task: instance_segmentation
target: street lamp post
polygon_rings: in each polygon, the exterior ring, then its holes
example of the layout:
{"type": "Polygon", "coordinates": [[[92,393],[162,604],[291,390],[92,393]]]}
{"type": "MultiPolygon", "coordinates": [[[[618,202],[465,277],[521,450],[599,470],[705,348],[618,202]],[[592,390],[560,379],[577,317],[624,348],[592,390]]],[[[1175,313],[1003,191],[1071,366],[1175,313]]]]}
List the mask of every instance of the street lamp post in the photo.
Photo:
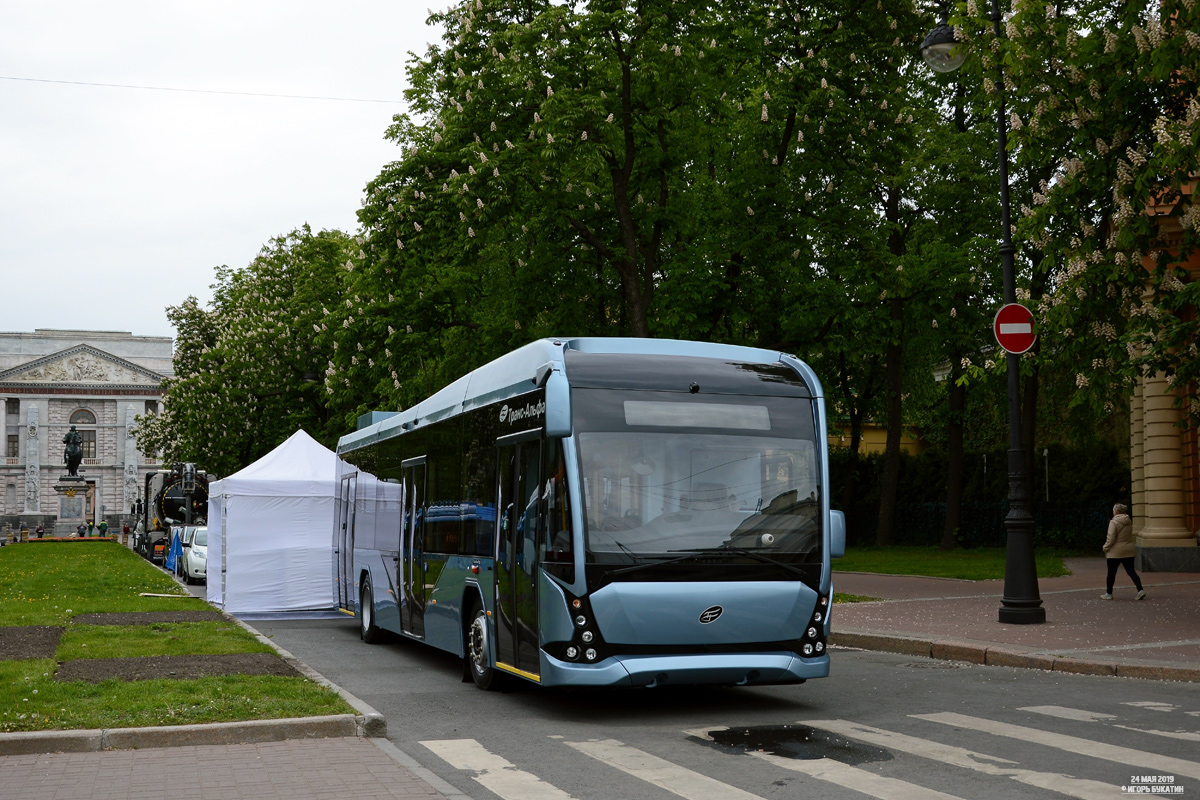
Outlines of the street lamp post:
{"type": "MultiPolygon", "coordinates": [[[[1019,355],[1006,353],[1010,447],[1008,451],[1009,509],[1005,521],[1007,539],[1004,593],[999,611],[999,622],[1015,624],[1045,623],[1045,611],[1039,594],[1033,544],[1034,523],[1029,506],[1029,490],[1021,431],[1019,379],[1019,355]]],[[[998,135],[1002,241],[999,250],[1002,261],[1005,304],[1016,303],[1015,266],[1014,262],[1015,248],[1011,239],[1010,205],[1007,148],[1007,126],[1002,75],[998,64],[995,86],[999,98],[996,116],[998,135]]],[[[964,63],[965,55],[955,40],[954,33],[944,12],[943,19],[926,37],[921,46],[922,55],[933,71],[950,73],[964,63]]],[[[991,15],[996,38],[1002,37],[999,0],[992,0],[991,15]]]]}

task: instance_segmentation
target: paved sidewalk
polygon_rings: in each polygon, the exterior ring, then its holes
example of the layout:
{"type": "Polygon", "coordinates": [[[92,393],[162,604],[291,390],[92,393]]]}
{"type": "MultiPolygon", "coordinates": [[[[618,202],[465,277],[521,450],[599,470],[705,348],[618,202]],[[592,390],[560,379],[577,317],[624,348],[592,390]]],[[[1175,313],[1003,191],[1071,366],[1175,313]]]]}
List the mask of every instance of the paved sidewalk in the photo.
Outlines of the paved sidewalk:
{"type": "Polygon", "coordinates": [[[31,754],[0,757],[0,798],[50,800],[141,798],[148,800],[197,798],[229,800],[343,800],[437,800],[447,797],[394,757],[398,751],[385,740],[349,737],[320,739],[299,739],[253,744],[192,746],[78,753],[31,754]]]}
{"type": "Polygon", "coordinates": [[[1103,600],[1106,572],[1105,558],[1067,559],[1068,576],[1039,580],[1039,592],[1046,610],[1046,623],[1034,625],[1003,624],[997,621],[1004,581],[973,582],[945,579],[834,572],[835,592],[882,598],[881,602],[838,604],[832,618],[833,644],[992,664],[1157,679],[1200,681],[1200,573],[1139,573],[1148,597],[1135,602],[1133,585],[1122,569],[1117,575],[1113,600],[1103,600]]]}

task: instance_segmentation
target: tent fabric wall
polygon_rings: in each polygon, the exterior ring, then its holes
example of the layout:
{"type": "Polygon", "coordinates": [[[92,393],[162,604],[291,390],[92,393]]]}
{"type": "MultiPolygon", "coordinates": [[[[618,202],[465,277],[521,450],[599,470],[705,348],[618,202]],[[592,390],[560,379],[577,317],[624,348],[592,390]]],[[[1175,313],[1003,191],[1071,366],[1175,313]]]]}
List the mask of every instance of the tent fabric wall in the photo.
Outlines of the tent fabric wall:
{"type": "Polygon", "coordinates": [[[207,599],[231,613],[272,612],[336,609],[337,603],[333,578],[333,537],[337,456],[300,430],[280,446],[250,466],[210,486],[208,572],[207,599]]]}

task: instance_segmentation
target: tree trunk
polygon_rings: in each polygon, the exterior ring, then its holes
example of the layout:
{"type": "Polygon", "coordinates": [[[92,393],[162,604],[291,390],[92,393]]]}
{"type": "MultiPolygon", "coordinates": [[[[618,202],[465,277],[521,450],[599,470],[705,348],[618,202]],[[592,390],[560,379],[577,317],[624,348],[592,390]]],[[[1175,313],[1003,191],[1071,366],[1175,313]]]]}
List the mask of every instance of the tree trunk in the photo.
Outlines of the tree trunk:
{"type": "MultiPolygon", "coordinates": [[[[962,497],[963,493],[964,431],[963,414],[965,407],[966,386],[957,385],[955,369],[948,378],[950,382],[948,395],[949,405],[949,420],[947,429],[948,441],[948,465],[945,525],[940,550],[954,550],[958,544],[957,536],[961,523],[962,497]]],[[[961,358],[956,353],[952,358],[955,362],[961,358]]]]}
{"type": "Polygon", "coordinates": [[[841,509],[845,512],[856,505],[855,500],[856,481],[860,447],[863,415],[861,410],[855,406],[850,408],[850,454],[848,459],[846,476],[842,489],[841,509]]]}
{"type": "Polygon", "coordinates": [[[902,375],[904,302],[902,298],[894,298],[889,300],[892,335],[886,349],[887,389],[887,435],[876,541],[876,546],[885,546],[894,543],[894,531],[900,464],[900,447],[903,434],[902,401],[902,375]]]}

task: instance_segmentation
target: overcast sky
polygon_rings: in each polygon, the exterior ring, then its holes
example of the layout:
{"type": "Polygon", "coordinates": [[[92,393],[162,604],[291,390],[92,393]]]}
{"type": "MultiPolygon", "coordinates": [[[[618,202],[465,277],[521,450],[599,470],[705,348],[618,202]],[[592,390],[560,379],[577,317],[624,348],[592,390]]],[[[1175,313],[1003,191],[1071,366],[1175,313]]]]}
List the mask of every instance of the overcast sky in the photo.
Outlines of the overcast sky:
{"type": "Polygon", "coordinates": [[[354,229],[364,185],[400,152],[382,137],[394,114],[402,111],[409,50],[421,53],[440,33],[425,26],[427,0],[351,0],[341,3],[273,0],[191,3],[60,0],[0,3],[0,331],[31,331],[37,328],[123,330],[142,335],[174,335],[163,310],[193,295],[208,304],[216,265],[245,266],[269,239],[309,222],[313,229],[354,229]],[[276,98],[207,92],[316,96],[394,101],[385,103],[276,98]],[[103,87],[80,83],[134,85],[204,92],[103,87]]]}

